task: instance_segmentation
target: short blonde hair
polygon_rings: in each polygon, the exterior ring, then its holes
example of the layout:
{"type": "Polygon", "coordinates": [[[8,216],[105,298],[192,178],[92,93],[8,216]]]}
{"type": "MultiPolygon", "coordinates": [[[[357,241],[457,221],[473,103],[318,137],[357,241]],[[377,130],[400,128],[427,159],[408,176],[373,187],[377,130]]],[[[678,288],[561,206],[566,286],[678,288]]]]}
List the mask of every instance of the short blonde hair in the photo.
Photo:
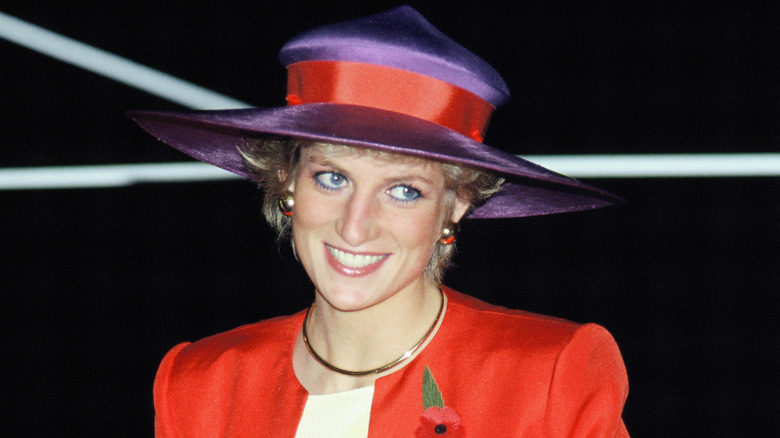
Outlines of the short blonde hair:
{"type": "MultiPolygon", "coordinates": [[[[420,161],[424,163],[427,159],[399,153],[342,145],[319,143],[287,137],[270,137],[245,142],[239,149],[245,166],[252,178],[264,192],[263,213],[267,221],[277,232],[280,241],[290,235],[291,219],[279,210],[279,199],[286,195],[298,173],[300,149],[315,144],[361,154],[366,153],[384,160],[420,161]]],[[[469,204],[469,210],[488,198],[499,190],[504,179],[492,173],[464,165],[442,162],[438,162],[441,166],[446,188],[450,195],[445,216],[445,223],[441,224],[442,228],[447,225],[457,198],[469,204]]],[[[455,250],[455,244],[445,245],[437,243],[425,270],[426,276],[436,284],[440,285],[444,273],[451,263],[455,250]]]]}

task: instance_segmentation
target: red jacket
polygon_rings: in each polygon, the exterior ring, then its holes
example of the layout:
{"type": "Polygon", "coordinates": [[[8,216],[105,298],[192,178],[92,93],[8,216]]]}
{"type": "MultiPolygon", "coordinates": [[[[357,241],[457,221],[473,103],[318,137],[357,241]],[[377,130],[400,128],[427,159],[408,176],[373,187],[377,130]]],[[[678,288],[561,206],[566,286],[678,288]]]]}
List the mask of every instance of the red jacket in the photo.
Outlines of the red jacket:
{"type": "MultiPolygon", "coordinates": [[[[406,366],[376,381],[369,428],[370,437],[455,437],[628,436],[620,415],[628,390],[626,373],[618,347],[605,328],[592,324],[580,325],[559,319],[493,306],[444,287],[449,302],[442,325],[429,345],[406,366]],[[423,409],[422,394],[423,371],[427,366],[430,370],[441,393],[446,408],[437,412],[423,409]],[[443,435],[433,431],[438,422],[449,428],[443,435]]],[[[292,369],[292,347],[305,315],[301,313],[248,325],[189,344],[179,344],[168,353],[161,364],[155,383],[156,435],[160,437],[294,437],[307,397],[292,369]]]]}

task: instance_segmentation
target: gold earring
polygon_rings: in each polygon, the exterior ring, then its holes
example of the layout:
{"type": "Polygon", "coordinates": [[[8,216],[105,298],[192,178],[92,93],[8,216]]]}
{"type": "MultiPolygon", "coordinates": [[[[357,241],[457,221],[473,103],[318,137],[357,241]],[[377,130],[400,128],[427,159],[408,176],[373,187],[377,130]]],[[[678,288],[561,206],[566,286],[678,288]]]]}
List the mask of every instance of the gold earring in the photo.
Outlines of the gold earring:
{"type": "Polygon", "coordinates": [[[441,236],[438,242],[443,245],[450,245],[454,243],[456,239],[456,236],[459,230],[458,224],[450,222],[444,227],[442,231],[441,236]]]}
{"type": "Polygon", "coordinates": [[[286,216],[292,216],[293,212],[294,202],[294,198],[292,193],[288,191],[279,198],[278,205],[281,212],[286,216]]]}

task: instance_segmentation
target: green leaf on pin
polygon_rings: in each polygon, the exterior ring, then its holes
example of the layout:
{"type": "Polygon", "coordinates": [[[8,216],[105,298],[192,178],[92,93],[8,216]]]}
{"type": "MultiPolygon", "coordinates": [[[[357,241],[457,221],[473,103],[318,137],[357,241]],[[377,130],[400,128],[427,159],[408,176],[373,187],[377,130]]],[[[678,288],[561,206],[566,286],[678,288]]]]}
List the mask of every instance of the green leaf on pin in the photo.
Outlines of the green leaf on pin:
{"type": "Polygon", "coordinates": [[[423,404],[424,410],[435,406],[440,408],[444,408],[444,403],[442,395],[434,378],[428,367],[426,366],[424,371],[422,393],[423,391],[423,404]]]}

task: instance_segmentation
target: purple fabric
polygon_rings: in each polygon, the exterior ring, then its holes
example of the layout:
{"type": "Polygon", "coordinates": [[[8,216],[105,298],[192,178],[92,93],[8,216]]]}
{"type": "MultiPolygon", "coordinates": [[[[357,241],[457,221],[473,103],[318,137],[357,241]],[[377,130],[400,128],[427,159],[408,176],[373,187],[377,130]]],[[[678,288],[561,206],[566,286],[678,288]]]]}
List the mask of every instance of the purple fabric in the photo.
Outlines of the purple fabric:
{"type": "MultiPolygon", "coordinates": [[[[508,179],[502,190],[470,213],[471,218],[493,218],[530,216],[598,208],[622,201],[618,198],[604,191],[548,170],[530,162],[478,142],[451,129],[404,114],[361,106],[330,103],[314,103],[278,108],[183,112],[131,112],[130,117],[155,137],[197,159],[247,177],[238,149],[248,141],[271,134],[403,153],[441,161],[464,164],[496,172],[508,179]]],[[[305,60],[341,60],[371,62],[425,74],[454,84],[473,92],[496,105],[509,98],[505,82],[491,66],[441,33],[412,8],[404,6],[374,16],[319,28],[302,34],[285,45],[279,56],[284,65],[305,60]]]]}
{"type": "Polygon", "coordinates": [[[209,163],[245,177],[249,176],[236,149],[249,140],[271,134],[398,152],[435,160],[463,164],[494,171],[506,177],[507,181],[502,190],[472,212],[469,217],[478,218],[522,217],[598,208],[620,202],[620,199],[602,190],[556,173],[523,159],[472,140],[456,132],[427,121],[397,113],[365,107],[325,103],[276,108],[183,112],[131,112],[130,117],[158,139],[201,161],[209,163]]]}
{"type": "Polygon", "coordinates": [[[509,98],[509,91],[503,79],[495,69],[483,60],[439,31],[414,9],[408,6],[402,6],[376,15],[317,28],[297,36],[284,45],[279,54],[279,59],[285,67],[296,62],[318,60],[356,61],[393,67],[434,77],[468,90],[496,106],[505,103],[509,98]]]}

